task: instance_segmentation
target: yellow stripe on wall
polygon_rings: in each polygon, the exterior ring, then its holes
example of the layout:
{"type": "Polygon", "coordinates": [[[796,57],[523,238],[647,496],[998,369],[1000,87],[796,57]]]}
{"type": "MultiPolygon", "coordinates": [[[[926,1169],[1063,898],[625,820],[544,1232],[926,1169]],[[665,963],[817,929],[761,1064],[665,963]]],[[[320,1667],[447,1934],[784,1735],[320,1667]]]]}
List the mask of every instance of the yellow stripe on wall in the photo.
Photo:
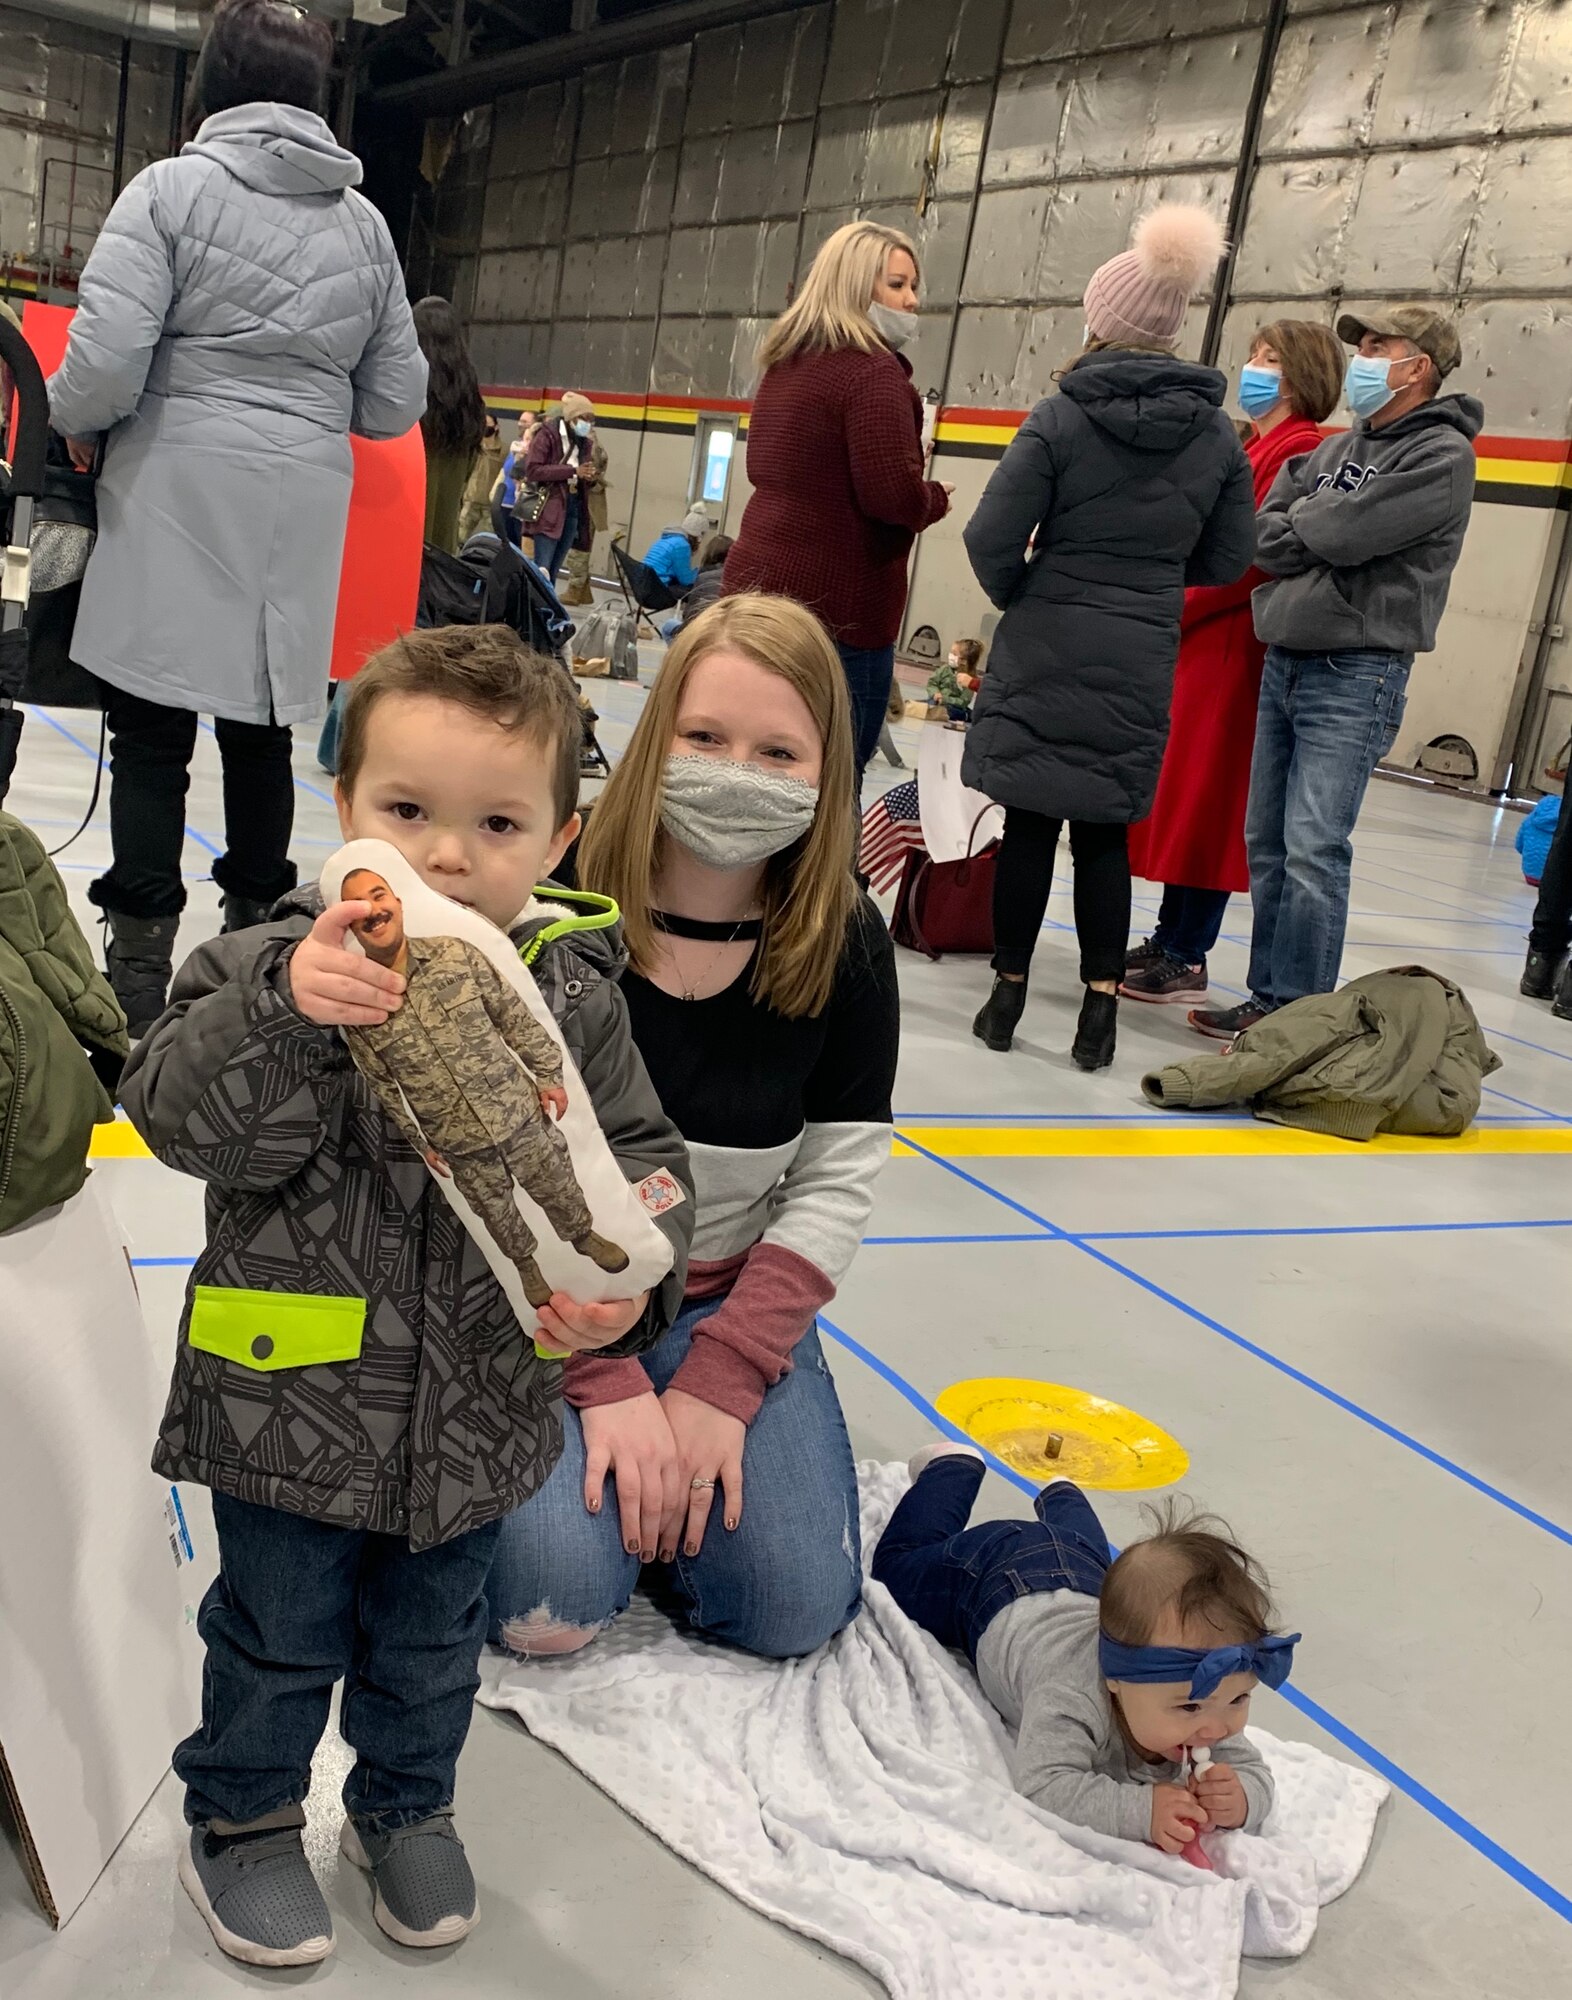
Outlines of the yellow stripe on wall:
{"type": "Polygon", "coordinates": [[[1572,465],[1522,458],[1481,457],[1476,460],[1476,478],[1481,482],[1499,482],[1548,488],[1572,488],[1572,465]]]}
{"type": "Polygon", "coordinates": [[[1380,1154],[1484,1155],[1572,1153],[1572,1126],[1540,1130],[1475,1127],[1458,1139],[1444,1140],[1386,1135],[1365,1144],[1265,1123],[1211,1129],[1199,1121],[1138,1128],[975,1126],[900,1127],[893,1148],[896,1157],[922,1157],[900,1142],[903,1134],[925,1149],[948,1158],[1020,1157],[1149,1159],[1380,1154]]]}

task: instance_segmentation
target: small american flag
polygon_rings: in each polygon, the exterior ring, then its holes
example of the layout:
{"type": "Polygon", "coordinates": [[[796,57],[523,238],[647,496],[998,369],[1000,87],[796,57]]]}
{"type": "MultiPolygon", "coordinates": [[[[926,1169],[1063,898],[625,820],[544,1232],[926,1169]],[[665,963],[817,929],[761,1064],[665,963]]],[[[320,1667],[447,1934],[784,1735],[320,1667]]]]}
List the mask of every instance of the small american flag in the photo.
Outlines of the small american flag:
{"type": "Polygon", "coordinates": [[[867,877],[873,890],[881,893],[895,884],[901,874],[907,853],[924,849],[916,779],[891,787],[863,815],[859,852],[859,872],[867,877]]]}

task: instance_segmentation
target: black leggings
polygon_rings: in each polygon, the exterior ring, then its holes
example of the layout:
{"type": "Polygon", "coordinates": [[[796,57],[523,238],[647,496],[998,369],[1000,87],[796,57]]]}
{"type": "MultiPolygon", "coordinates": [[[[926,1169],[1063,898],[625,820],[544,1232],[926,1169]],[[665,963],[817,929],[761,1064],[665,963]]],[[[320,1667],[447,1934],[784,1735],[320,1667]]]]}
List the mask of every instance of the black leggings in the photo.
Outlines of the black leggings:
{"type": "MultiPolygon", "coordinates": [[[[111,752],[110,820],[113,861],[109,871],[90,885],[88,896],[98,907],[137,919],[178,916],[187,901],[181,868],[190,762],[195,748],[198,718],[194,712],[166,707],[106,685],[105,700],[111,752]]],[[[226,853],[213,859],[212,876],[222,891],[259,902],[271,902],[295,886],[296,870],[287,858],[295,808],[289,726],[215,720],[215,732],[222,764],[226,853]]]]}
{"type": "MultiPolygon", "coordinates": [[[[1071,822],[1070,835],[1074,869],[1074,918],[1081,956],[1082,982],[1118,981],[1124,976],[1131,918],[1131,884],[1125,824],[1071,822]]],[[[1026,975],[1040,934],[1052,884],[1055,853],[1063,821],[1009,806],[997,866],[994,889],[995,970],[1004,974],[1026,975]]]]}

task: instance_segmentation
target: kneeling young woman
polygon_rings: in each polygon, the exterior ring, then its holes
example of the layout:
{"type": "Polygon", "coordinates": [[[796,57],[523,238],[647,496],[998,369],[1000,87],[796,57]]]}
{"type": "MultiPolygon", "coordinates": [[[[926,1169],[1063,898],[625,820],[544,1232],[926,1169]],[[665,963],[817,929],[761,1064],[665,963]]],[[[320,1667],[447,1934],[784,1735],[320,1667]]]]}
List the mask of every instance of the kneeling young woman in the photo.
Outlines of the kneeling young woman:
{"type": "Polygon", "coordinates": [[[595,807],[576,862],[580,885],[615,897],[623,912],[630,963],[621,981],[636,1040],[664,1107],[689,1145],[697,1194],[696,1227],[685,1308],[662,1342],[635,1361],[574,1358],[566,1364],[565,1456],[545,1486],[507,1522],[488,1589],[495,1640],[524,1655],[564,1654],[582,1647],[628,1605],[643,1564],[658,1562],[691,1623],[710,1636],[771,1657],[797,1656],[828,1639],[856,1613],[861,1582],[856,1479],[844,1421],[814,1324],[858,1247],[888,1146],[900,1017],[893,954],[882,920],[852,881],[852,746],[846,681],[833,645],[812,615],[786,598],[744,594],[724,599],[681,632],[664,662],[628,749],[595,807]]]}

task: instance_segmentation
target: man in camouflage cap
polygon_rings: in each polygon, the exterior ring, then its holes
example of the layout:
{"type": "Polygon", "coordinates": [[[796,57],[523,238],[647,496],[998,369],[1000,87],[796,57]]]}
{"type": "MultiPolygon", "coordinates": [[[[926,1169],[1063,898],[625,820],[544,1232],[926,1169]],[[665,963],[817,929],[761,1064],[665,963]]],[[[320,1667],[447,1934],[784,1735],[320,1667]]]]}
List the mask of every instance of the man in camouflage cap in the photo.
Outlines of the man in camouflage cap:
{"type": "Polygon", "coordinates": [[[1341,315],[1335,331],[1355,351],[1348,365],[1344,396],[1356,422],[1283,467],[1257,515],[1257,564],[1267,577],[1252,596],[1256,634],[1267,644],[1246,823],[1254,915],[1248,999],[1235,1007],[1194,1010],[1189,1021],[1204,1034],[1227,1040],[1281,1006],[1337,986],[1346,928],[1354,828],[1370,776],[1399,736],[1414,655],[1431,650],[1469,520],[1475,481],[1475,443],[1485,412],[1472,395],[1439,393],[1463,357],[1456,323],[1433,306],[1415,303],[1341,315]]]}
{"type": "Polygon", "coordinates": [[[626,1269],[630,1259],[620,1247],[597,1234],[557,1121],[567,1109],[562,1050],[482,950],[457,936],[408,937],[401,902],[382,876],[365,869],[352,871],[342,885],[343,896],[370,904],[369,914],[351,927],[369,957],[401,974],[407,981],[403,1002],[381,1025],[343,1029],[351,1054],[391,1117],[439,1176],[448,1177],[519,1272],[527,1299],[538,1310],[553,1295],[536,1262],[537,1240],[513,1197],[515,1184],[522,1186],[561,1238],[607,1273],[626,1269]]]}

